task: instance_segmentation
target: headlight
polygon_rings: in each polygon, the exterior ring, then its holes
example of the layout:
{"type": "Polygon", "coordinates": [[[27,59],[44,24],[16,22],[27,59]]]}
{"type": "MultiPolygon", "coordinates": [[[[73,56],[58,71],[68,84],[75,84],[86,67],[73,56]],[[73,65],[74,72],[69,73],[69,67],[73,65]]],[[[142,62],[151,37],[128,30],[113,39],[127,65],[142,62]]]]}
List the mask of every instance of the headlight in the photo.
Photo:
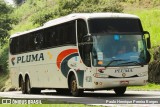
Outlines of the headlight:
{"type": "Polygon", "coordinates": [[[137,74],[139,77],[147,76],[148,74],[147,70],[146,72],[144,72],[137,74]]]}

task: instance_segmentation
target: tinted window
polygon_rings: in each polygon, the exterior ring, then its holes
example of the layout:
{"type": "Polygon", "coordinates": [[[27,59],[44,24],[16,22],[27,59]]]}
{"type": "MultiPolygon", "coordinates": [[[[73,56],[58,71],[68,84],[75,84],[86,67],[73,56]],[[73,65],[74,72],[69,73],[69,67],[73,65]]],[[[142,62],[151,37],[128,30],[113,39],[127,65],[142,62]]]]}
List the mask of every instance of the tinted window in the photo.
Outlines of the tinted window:
{"type": "Polygon", "coordinates": [[[56,35],[57,35],[56,27],[52,27],[44,29],[44,37],[45,41],[44,39],[45,43],[45,48],[55,46],[59,45],[58,44],[58,39],[56,35]]]}
{"type": "Polygon", "coordinates": [[[71,45],[76,45],[76,32],[75,21],[70,21],[72,22],[69,22],[58,25],[43,29],[23,35],[10,39],[10,50],[12,54],[22,53],[32,51],[48,48],[54,47],[56,46],[71,45]]]}
{"type": "Polygon", "coordinates": [[[76,38],[75,21],[71,21],[71,22],[64,23],[59,25],[44,29],[45,41],[46,46],[44,47],[48,47],[49,49],[49,47],[60,46],[70,44],[74,44],[75,46],[76,42],[76,38]]]}
{"type": "Polygon", "coordinates": [[[82,42],[82,40],[83,36],[87,35],[87,26],[85,21],[81,19],[80,19],[78,20],[77,21],[77,30],[78,42],[82,42]]]}
{"type": "Polygon", "coordinates": [[[10,50],[12,54],[15,54],[19,52],[19,49],[18,45],[19,47],[18,37],[14,37],[16,38],[10,39],[10,50]]]}
{"type": "Polygon", "coordinates": [[[87,35],[87,26],[85,21],[81,19],[77,20],[77,34],[78,38],[79,50],[81,58],[84,64],[89,67],[90,65],[90,61],[91,63],[90,58],[90,53],[89,53],[85,51],[87,47],[85,46],[87,45],[82,45],[83,43],[81,42],[84,42],[83,39],[84,36],[87,35]]]}
{"type": "Polygon", "coordinates": [[[131,33],[137,33],[142,32],[142,27],[139,19],[130,19],[124,18],[126,19],[118,18],[120,19],[116,18],[111,18],[113,19],[108,18],[102,19],[102,18],[100,19],[90,19],[89,22],[90,33],[126,33],[124,32],[131,33]]]}

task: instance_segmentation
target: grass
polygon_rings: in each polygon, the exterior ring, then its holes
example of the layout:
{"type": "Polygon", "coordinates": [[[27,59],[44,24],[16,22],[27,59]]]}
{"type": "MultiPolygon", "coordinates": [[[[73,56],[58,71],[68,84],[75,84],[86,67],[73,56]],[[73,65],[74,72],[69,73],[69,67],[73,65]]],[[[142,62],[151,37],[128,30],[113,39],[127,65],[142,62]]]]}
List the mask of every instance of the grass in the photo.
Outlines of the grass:
{"type": "Polygon", "coordinates": [[[160,23],[160,10],[158,9],[136,9],[134,10],[126,11],[126,13],[134,14],[140,17],[142,24],[143,28],[145,31],[149,31],[151,35],[151,40],[152,46],[156,46],[160,44],[160,36],[158,35],[160,35],[159,31],[160,25],[159,21],[160,23]]]}
{"type": "Polygon", "coordinates": [[[132,86],[127,88],[127,90],[131,90],[140,91],[160,91],[160,85],[159,84],[149,83],[147,85],[143,86],[132,86]]]}
{"type": "Polygon", "coordinates": [[[2,107],[103,107],[101,106],[92,106],[81,104],[40,104],[32,105],[34,104],[30,105],[26,105],[28,104],[22,105],[15,104],[17,105],[13,104],[14,105],[8,104],[4,104],[6,105],[0,105],[2,107]]]}
{"type": "Polygon", "coordinates": [[[28,99],[11,99],[11,102],[12,104],[1,104],[2,102],[2,99],[9,99],[7,98],[0,98],[0,102],[1,106],[0,104],[0,107],[16,107],[14,106],[19,107],[103,107],[101,106],[94,106],[82,104],[71,103],[62,101],[58,101],[54,100],[56,101],[51,101],[47,99],[42,100],[42,104],[14,104],[13,105],[12,100],[14,102],[16,102],[20,100],[24,100],[23,101],[28,99]]]}

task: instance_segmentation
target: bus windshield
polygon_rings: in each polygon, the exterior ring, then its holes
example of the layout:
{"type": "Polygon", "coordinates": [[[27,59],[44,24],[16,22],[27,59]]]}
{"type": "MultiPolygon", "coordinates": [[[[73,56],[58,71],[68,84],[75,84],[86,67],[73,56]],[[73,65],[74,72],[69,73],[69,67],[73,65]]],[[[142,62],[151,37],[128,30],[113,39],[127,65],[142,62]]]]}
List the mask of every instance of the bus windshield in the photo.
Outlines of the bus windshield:
{"type": "Polygon", "coordinates": [[[135,19],[119,18],[98,18],[96,19],[90,19],[88,20],[89,24],[89,29],[91,34],[96,33],[139,33],[143,31],[141,24],[139,19],[135,19]]]}
{"type": "Polygon", "coordinates": [[[137,65],[141,65],[146,64],[145,60],[146,54],[145,49],[146,51],[146,45],[145,47],[144,42],[142,38],[142,35],[120,35],[116,34],[114,35],[100,34],[96,34],[98,35],[93,35],[93,47],[92,51],[93,63],[94,66],[106,66],[104,67],[111,66],[116,66],[137,65]]]}

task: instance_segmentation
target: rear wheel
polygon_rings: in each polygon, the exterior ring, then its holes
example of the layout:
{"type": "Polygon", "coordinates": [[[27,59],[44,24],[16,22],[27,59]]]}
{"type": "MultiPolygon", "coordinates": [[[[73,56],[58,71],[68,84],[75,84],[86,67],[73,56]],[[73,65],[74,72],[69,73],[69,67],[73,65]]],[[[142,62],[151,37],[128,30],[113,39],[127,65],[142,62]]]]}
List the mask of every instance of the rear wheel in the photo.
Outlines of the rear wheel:
{"type": "Polygon", "coordinates": [[[20,85],[22,93],[22,94],[26,94],[25,85],[25,81],[24,83],[23,78],[21,78],[20,81],[20,85]]]}
{"type": "Polygon", "coordinates": [[[30,80],[28,76],[26,79],[25,85],[26,83],[25,87],[26,85],[26,92],[27,94],[31,94],[31,89],[30,80]]]}
{"type": "Polygon", "coordinates": [[[27,76],[26,81],[26,86],[25,84],[26,88],[26,93],[29,94],[40,94],[41,93],[41,89],[35,88],[31,88],[29,76],[28,78],[27,76]]]}
{"type": "Polygon", "coordinates": [[[77,85],[77,81],[75,75],[72,75],[70,81],[70,90],[72,95],[76,97],[77,96],[81,96],[79,95],[83,94],[83,90],[78,89],[77,85]]]}
{"type": "Polygon", "coordinates": [[[118,88],[114,88],[114,93],[115,91],[116,95],[120,96],[124,95],[125,92],[127,87],[116,87],[118,88]]]}

